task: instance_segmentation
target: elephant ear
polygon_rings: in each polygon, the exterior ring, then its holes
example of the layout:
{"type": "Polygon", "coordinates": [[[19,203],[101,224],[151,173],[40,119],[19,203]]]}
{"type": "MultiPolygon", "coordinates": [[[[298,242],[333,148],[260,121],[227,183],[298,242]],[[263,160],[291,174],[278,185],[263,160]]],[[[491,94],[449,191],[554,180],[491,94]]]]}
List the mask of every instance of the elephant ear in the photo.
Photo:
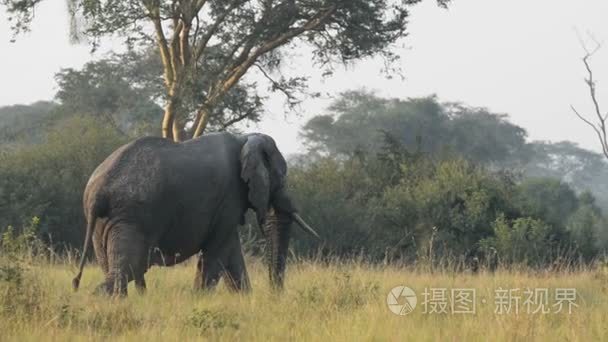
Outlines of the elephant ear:
{"type": "Polygon", "coordinates": [[[286,162],[276,146],[275,142],[271,137],[261,134],[251,134],[246,136],[246,141],[241,150],[241,178],[247,183],[248,189],[248,197],[250,204],[255,211],[260,224],[264,223],[269,207],[272,196],[277,190],[283,188],[285,184],[287,169],[286,162]]]}

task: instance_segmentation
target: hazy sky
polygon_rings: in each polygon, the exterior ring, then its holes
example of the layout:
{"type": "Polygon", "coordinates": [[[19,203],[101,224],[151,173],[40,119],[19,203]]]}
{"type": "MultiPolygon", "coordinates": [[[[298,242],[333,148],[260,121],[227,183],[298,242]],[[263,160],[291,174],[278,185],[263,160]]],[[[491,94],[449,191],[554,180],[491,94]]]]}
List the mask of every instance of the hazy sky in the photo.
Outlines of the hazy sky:
{"type": "MultiPolygon", "coordinates": [[[[575,28],[584,33],[590,30],[600,40],[607,40],[605,46],[593,61],[597,79],[600,83],[599,96],[608,112],[608,0],[455,0],[448,11],[438,8],[432,0],[412,8],[409,34],[397,50],[401,56],[406,79],[387,80],[379,73],[380,65],[377,61],[364,61],[339,71],[330,79],[322,80],[304,52],[291,63],[292,68],[314,76],[310,84],[321,92],[336,95],[341,91],[364,88],[375,91],[382,96],[405,98],[437,94],[442,101],[458,101],[473,106],[487,107],[494,112],[509,114],[512,122],[526,128],[532,140],[571,140],[589,149],[600,150],[592,132],[572,114],[569,108],[571,103],[585,113],[592,109],[584,82],[585,73],[580,59],[583,53],[575,33],[575,28]]],[[[0,12],[0,73],[3,81],[0,85],[0,106],[52,98],[57,89],[53,76],[60,68],[81,66],[87,61],[101,56],[89,54],[89,47],[70,45],[67,38],[67,18],[64,0],[47,0],[38,8],[32,31],[11,44],[9,26],[4,13],[0,12]]],[[[308,118],[323,111],[331,99],[309,100],[302,105],[300,116],[286,116],[279,96],[270,101],[268,108],[269,114],[263,122],[250,129],[272,134],[284,152],[296,152],[301,145],[296,132],[308,118]]],[[[109,43],[104,49],[120,48],[118,42],[114,48],[109,43]]]]}

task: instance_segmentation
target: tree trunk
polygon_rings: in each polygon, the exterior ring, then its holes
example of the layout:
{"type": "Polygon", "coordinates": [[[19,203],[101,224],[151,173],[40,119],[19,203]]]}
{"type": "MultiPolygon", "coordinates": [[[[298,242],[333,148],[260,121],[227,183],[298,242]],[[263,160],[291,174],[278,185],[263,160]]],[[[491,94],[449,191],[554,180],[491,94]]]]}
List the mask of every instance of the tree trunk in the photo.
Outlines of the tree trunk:
{"type": "Polygon", "coordinates": [[[192,138],[194,138],[198,137],[203,134],[207,126],[210,119],[211,113],[210,105],[206,104],[202,106],[197,114],[197,116],[199,119],[196,125],[192,138]]]}
{"type": "Polygon", "coordinates": [[[174,140],[173,132],[173,128],[175,119],[176,100],[171,96],[167,101],[166,105],[163,119],[162,124],[162,134],[163,138],[174,140]]]}
{"type": "Polygon", "coordinates": [[[173,140],[176,142],[180,142],[184,140],[185,133],[184,132],[184,125],[179,115],[175,115],[174,118],[172,127],[173,135],[173,140]]]}

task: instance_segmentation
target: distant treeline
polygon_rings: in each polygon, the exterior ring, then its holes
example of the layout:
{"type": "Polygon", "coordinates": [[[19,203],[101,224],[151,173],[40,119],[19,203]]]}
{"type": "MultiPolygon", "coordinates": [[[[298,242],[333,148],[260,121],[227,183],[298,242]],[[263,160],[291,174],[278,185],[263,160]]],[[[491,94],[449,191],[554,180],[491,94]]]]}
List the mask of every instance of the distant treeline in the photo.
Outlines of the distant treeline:
{"type": "MultiPolygon", "coordinates": [[[[513,263],[541,266],[552,263],[587,262],[605,254],[608,249],[608,222],[601,209],[606,207],[606,179],[608,168],[601,155],[582,149],[571,143],[527,142],[525,130],[509,122],[506,116],[492,113],[485,109],[450,103],[439,103],[435,97],[404,100],[379,98],[367,92],[349,92],[342,95],[329,109],[329,113],[312,118],[301,131],[310,152],[293,158],[290,181],[303,212],[324,233],[326,253],[341,255],[365,254],[375,260],[392,261],[470,262],[474,260],[490,264],[513,263]]],[[[314,250],[314,242],[295,242],[305,253],[314,250]]]]}
{"type": "MultiPolygon", "coordinates": [[[[358,91],[342,94],[324,114],[311,118],[300,134],[307,147],[307,153],[290,156],[289,185],[304,216],[323,235],[323,243],[297,235],[293,246],[298,254],[346,257],[363,255],[373,261],[438,262],[453,260],[511,263],[541,266],[564,260],[590,262],[608,251],[608,222],[602,211],[608,202],[606,187],[607,166],[601,156],[570,143],[527,142],[525,130],[509,122],[505,116],[460,104],[440,103],[435,97],[401,100],[380,98],[370,93],[358,91]]],[[[56,248],[80,247],[83,237],[82,192],[92,170],[118,146],[138,136],[155,133],[162,111],[145,92],[126,92],[105,90],[105,94],[119,97],[122,102],[84,100],[96,95],[94,85],[83,95],[84,86],[68,88],[62,82],[57,101],[0,108],[0,234],[12,225],[14,232],[30,225],[33,217],[38,217],[37,234],[56,248]]],[[[243,229],[253,234],[244,234],[251,252],[256,253],[257,229],[243,229]]]]}

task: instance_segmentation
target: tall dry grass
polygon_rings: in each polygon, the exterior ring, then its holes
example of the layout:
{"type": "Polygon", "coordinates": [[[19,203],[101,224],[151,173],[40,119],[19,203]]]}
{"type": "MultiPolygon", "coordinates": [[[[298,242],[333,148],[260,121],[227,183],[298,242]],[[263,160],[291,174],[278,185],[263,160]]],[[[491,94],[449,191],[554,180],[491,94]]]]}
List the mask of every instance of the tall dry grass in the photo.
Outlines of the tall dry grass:
{"type": "Polygon", "coordinates": [[[0,275],[0,341],[181,341],[207,340],[284,341],[288,340],[339,341],[365,340],[378,341],[516,341],[520,340],[575,341],[608,341],[608,269],[600,267],[567,273],[531,272],[512,270],[475,274],[375,266],[362,262],[332,263],[298,262],[290,264],[284,293],[278,294],[270,292],[264,264],[249,257],[249,270],[254,291],[246,295],[230,293],[222,284],[212,293],[200,293],[191,291],[195,268],[192,263],[171,268],[152,268],[147,275],[148,293],[141,296],[131,287],[128,299],[115,299],[91,295],[92,290],[101,279],[101,272],[94,264],[86,268],[80,292],[72,294],[70,282],[75,270],[69,263],[21,262],[21,270],[14,270],[20,276],[11,275],[6,260],[0,275]],[[578,298],[573,313],[528,314],[522,309],[519,314],[495,314],[494,289],[528,288],[576,288],[578,298]],[[477,306],[475,315],[441,314],[424,314],[422,293],[425,288],[475,288],[477,293],[477,306]],[[386,299],[388,292],[397,285],[407,285],[418,293],[418,307],[407,316],[398,316],[387,310],[386,299]]]}

